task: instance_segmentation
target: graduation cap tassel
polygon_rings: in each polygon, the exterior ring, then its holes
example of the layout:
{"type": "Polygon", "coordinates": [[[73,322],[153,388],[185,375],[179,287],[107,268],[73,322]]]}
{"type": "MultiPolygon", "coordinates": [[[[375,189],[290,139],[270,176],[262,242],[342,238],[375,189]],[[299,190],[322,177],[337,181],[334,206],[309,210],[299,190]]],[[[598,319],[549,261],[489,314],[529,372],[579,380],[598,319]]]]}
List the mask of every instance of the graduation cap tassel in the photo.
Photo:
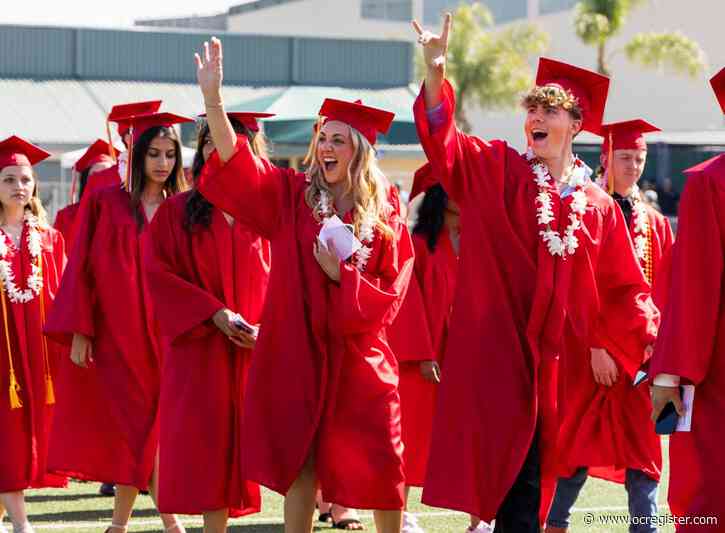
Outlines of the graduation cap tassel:
{"type": "Polygon", "coordinates": [[[72,171],[72,179],[70,193],[69,203],[74,203],[74,200],[77,183],[78,177],[78,173],[75,169],[75,167],[73,167],[71,173],[72,171]]]}
{"type": "Polygon", "coordinates": [[[117,163],[116,151],[115,150],[113,146],[112,138],[111,134],[110,123],[107,119],[106,121],[106,131],[108,139],[109,149],[109,154],[115,163],[117,163]]]}
{"type": "Polygon", "coordinates": [[[125,176],[126,188],[127,192],[132,193],[132,169],[134,146],[133,138],[134,134],[134,130],[133,125],[129,129],[129,142],[127,162],[125,176]]]}
{"type": "Polygon", "coordinates": [[[5,336],[9,362],[9,400],[11,409],[17,409],[23,406],[20,396],[21,387],[17,381],[14,370],[10,340],[10,335],[8,323],[7,309],[5,301],[5,291],[4,287],[0,291],[0,299],[2,308],[5,336]]]}
{"type": "Polygon", "coordinates": [[[613,143],[612,133],[610,132],[608,136],[609,143],[608,147],[607,156],[607,190],[608,194],[612,195],[614,190],[614,178],[612,165],[613,161],[613,156],[612,141],[613,143]]]}

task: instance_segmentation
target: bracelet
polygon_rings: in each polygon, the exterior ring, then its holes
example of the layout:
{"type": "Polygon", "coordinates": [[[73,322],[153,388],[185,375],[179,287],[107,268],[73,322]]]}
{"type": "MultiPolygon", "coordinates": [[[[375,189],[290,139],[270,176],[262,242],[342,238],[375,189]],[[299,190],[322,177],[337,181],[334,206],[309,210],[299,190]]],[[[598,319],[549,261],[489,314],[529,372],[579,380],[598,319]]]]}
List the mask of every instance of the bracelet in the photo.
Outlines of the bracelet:
{"type": "Polygon", "coordinates": [[[222,101],[221,100],[213,103],[209,103],[205,102],[205,105],[206,109],[223,109],[224,106],[222,101]]]}

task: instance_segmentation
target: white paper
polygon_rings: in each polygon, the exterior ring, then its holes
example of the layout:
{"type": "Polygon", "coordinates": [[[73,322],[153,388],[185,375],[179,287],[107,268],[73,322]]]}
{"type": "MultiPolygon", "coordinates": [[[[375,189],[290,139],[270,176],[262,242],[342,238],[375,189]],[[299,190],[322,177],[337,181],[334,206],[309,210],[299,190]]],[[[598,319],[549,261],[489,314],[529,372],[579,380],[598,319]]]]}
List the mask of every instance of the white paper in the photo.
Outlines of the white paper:
{"type": "Polygon", "coordinates": [[[693,409],[695,389],[695,385],[683,385],[683,407],[685,411],[684,415],[679,417],[676,429],[677,432],[687,432],[691,431],[693,409]]]}
{"type": "Polygon", "coordinates": [[[356,238],[351,228],[344,224],[340,218],[334,215],[325,221],[318,236],[319,241],[323,243],[327,246],[331,246],[339,259],[343,261],[347,259],[362,247],[362,243],[356,238]]]}

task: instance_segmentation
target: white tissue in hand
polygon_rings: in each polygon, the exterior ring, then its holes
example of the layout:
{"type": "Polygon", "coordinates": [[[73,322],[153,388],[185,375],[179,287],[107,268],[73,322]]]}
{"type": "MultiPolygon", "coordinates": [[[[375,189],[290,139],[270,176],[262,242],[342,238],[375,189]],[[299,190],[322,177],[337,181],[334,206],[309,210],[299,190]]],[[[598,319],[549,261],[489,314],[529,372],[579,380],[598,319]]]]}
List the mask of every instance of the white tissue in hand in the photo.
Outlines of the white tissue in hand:
{"type": "Polygon", "coordinates": [[[344,224],[340,218],[335,215],[326,219],[318,236],[319,241],[332,248],[340,260],[346,260],[362,247],[362,243],[356,238],[350,226],[344,224]]]}

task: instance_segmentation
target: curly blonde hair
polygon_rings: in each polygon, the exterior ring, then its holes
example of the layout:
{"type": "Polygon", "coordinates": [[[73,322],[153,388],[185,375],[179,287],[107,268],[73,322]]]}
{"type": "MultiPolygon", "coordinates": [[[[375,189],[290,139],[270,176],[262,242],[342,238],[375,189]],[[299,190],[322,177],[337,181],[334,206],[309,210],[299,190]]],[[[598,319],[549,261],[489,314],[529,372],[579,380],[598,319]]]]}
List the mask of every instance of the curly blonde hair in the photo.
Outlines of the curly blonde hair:
{"type": "MultiPolygon", "coordinates": [[[[355,235],[360,237],[360,229],[365,220],[371,217],[375,218],[375,227],[386,237],[391,237],[395,234],[387,221],[393,210],[388,200],[389,183],[377,163],[376,151],[363,134],[354,128],[348,125],[354,153],[347,169],[347,174],[345,194],[352,193],[354,205],[353,210],[353,220],[355,235]]],[[[326,191],[332,198],[332,192],[324,177],[324,173],[316,154],[319,141],[319,133],[312,137],[304,162],[308,167],[306,175],[310,183],[305,193],[306,204],[312,209],[315,219],[320,221],[323,217],[319,209],[319,197],[321,191],[326,191]]],[[[315,131],[319,132],[324,124],[323,120],[319,120],[315,131]]]]}
{"type": "Polygon", "coordinates": [[[527,108],[532,106],[541,105],[547,108],[561,108],[569,112],[573,119],[578,120],[582,120],[583,116],[583,112],[578,99],[569,91],[561,87],[554,85],[546,85],[542,86],[536,86],[523,96],[521,103],[522,107],[527,108]]]}

